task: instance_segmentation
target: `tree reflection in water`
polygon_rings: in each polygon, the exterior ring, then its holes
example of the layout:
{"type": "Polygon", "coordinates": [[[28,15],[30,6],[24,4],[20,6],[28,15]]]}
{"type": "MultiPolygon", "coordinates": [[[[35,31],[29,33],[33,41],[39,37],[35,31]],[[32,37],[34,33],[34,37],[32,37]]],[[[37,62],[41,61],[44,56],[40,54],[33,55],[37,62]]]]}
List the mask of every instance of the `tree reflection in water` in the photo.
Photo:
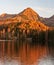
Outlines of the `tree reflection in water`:
{"type": "MultiPolygon", "coordinates": [[[[54,51],[53,49],[51,49],[53,48],[48,45],[48,47],[46,44],[42,45],[41,43],[34,43],[27,41],[21,41],[23,40],[17,41],[19,40],[13,41],[15,40],[11,41],[12,40],[8,41],[0,41],[0,60],[1,60],[0,64],[3,65],[8,65],[6,64],[11,65],[33,65],[31,64],[35,65],[38,65],[39,59],[49,56],[51,54],[52,57],[54,53],[53,51],[54,51]],[[36,64],[34,64],[34,63],[35,63],[36,64]]],[[[42,61],[41,60],[41,62],[42,62],[42,61]]]]}

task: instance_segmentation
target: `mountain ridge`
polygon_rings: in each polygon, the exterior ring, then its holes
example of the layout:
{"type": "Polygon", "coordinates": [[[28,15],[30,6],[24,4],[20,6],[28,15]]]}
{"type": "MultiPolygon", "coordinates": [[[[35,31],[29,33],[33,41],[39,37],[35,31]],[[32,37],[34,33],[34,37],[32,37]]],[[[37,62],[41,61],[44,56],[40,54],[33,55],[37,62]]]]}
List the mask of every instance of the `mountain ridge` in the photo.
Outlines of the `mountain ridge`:
{"type": "Polygon", "coordinates": [[[28,27],[28,29],[32,29],[40,31],[45,31],[49,29],[49,27],[42,23],[42,22],[39,15],[32,9],[31,8],[27,8],[25,9],[21,12],[20,13],[15,15],[12,17],[12,15],[9,19],[9,17],[5,19],[3,19],[0,21],[0,25],[6,25],[4,26],[8,25],[9,28],[9,24],[13,24],[14,25],[13,23],[21,23],[19,22],[23,23],[18,26],[22,29],[26,29],[27,25],[28,27]]]}
{"type": "Polygon", "coordinates": [[[44,23],[46,25],[50,27],[54,27],[54,15],[52,15],[52,16],[48,18],[43,18],[42,16],[41,20],[42,18],[42,23],[44,23]]]}

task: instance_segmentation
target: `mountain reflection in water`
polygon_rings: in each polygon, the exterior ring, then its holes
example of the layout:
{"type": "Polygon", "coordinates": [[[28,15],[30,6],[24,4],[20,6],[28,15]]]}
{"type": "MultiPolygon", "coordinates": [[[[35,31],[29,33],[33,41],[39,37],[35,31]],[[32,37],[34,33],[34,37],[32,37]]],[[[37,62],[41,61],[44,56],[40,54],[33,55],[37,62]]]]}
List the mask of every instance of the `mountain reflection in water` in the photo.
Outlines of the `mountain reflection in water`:
{"type": "MultiPolygon", "coordinates": [[[[0,65],[38,65],[39,61],[39,59],[44,58],[48,56],[53,56],[54,54],[53,50],[54,52],[54,48],[49,46],[50,45],[44,44],[46,45],[41,45],[41,43],[34,43],[26,41],[22,42],[24,41],[0,41],[0,65]]],[[[41,62],[42,62],[42,61],[41,60],[41,62]]],[[[43,63],[43,65],[44,65],[44,64],[43,63]]]]}

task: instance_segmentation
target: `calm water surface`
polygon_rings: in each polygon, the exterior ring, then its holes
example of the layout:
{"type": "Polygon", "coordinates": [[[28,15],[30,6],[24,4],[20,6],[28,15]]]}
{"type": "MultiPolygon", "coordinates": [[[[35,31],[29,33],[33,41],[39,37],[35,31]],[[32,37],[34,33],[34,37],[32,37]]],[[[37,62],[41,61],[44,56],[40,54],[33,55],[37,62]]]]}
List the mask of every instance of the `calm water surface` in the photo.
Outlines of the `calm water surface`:
{"type": "Polygon", "coordinates": [[[24,41],[0,41],[0,65],[53,65],[54,64],[54,60],[52,56],[54,55],[54,51],[53,53],[54,49],[53,51],[54,48],[50,47],[49,48],[47,44],[43,45],[42,45],[39,43],[34,43],[26,41],[22,42],[24,41]]]}

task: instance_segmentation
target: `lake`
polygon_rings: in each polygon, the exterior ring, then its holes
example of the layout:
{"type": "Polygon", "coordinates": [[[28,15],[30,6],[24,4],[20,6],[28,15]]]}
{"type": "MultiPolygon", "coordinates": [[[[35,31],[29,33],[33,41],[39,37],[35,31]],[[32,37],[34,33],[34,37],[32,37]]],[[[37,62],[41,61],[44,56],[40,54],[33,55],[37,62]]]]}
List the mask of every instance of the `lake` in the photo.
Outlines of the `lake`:
{"type": "Polygon", "coordinates": [[[52,46],[48,43],[45,44],[41,43],[34,43],[30,41],[25,41],[19,40],[21,41],[15,40],[8,40],[4,41],[6,40],[1,40],[0,43],[0,65],[54,65],[54,46],[52,46]]]}

